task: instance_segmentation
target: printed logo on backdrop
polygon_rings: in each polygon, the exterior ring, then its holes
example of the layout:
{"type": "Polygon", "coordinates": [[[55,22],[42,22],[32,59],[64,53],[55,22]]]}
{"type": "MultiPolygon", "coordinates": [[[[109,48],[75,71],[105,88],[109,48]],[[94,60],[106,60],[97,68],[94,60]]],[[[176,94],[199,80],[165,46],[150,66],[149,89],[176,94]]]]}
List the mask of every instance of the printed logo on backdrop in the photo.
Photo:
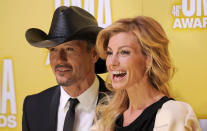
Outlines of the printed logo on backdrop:
{"type": "Polygon", "coordinates": [[[3,65],[1,71],[2,69],[3,74],[0,75],[1,76],[2,76],[0,81],[1,81],[0,85],[3,85],[1,86],[0,87],[1,91],[0,92],[0,128],[4,128],[6,127],[10,128],[14,128],[17,126],[16,115],[17,115],[16,106],[15,92],[14,77],[12,61],[11,59],[3,59],[3,65]]]}
{"type": "MultiPolygon", "coordinates": [[[[97,18],[98,24],[99,26],[104,28],[111,24],[112,22],[111,11],[110,0],[98,0],[97,11],[97,18]]],[[[86,10],[92,14],[94,17],[95,15],[95,1],[93,0],[84,0],[82,4],[82,0],[55,0],[55,9],[62,5],[69,6],[77,6],[86,10]],[[63,1],[63,5],[62,3],[63,1]]],[[[49,52],[47,57],[46,64],[47,65],[51,64],[50,63],[49,58],[49,52]]]]}
{"type": "Polygon", "coordinates": [[[179,3],[174,3],[172,6],[172,13],[173,19],[172,28],[175,29],[184,29],[182,30],[189,29],[207,29],[207,0],[179,0],[179,3]]]}

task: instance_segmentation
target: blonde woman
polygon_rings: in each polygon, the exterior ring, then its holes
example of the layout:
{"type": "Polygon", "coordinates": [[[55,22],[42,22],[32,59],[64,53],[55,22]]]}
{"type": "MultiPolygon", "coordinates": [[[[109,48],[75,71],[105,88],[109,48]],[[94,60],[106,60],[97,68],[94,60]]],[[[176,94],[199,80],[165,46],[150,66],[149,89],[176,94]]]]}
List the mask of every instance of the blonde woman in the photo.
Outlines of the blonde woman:
{"type": "Polygon", "coordinates": [[[97,38],[97,48],[102,58],[106,60],[107,70],[108,68],[110,82],[108,83],[108,87],[113,93],[102,101],[97,108],[97,115],[95,124],[90,131],[200,131],[199,123],[194,112],[189,104],[182,102],[173,100],[169,95],[168,89],[169,87],[169,81],[173,73],[173,67],[169,56],[168,45],[169,42],[163,29],[159,23],[150,17],[141,16],[129,19],[123,19],[116,22],[100,32],[97,38]]]}

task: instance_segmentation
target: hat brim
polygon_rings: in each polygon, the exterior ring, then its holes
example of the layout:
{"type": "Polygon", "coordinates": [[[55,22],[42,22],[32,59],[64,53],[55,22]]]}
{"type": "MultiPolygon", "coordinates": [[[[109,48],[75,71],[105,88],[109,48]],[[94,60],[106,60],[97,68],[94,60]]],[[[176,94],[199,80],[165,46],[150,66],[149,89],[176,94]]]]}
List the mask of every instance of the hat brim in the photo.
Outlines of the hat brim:
{"type": "Polygon", "coordinates": [[[27,30],[25,35],[26,39],[30,45],[41,48],[45,48],[54,47],[68,41],[75,40],[87,40],[92,41],[95,45],[96,38],[100,30],[104,29],[103,28],[95,26],[87,26],[89,27],[82,28],[79,30],[75,32],[67,38],[63,38],[59,37],[60,38],[55,38],[47,39],[49,38],[47,34],[43,31],[37,28],[31,28],[27,30]]]}
{"type": "Polygon", "coordinates": [[[25,34],[26,39],[30,45],[41,48],[47,48],[49,46],[54,45],[54,47],[57,43],[47,39],[48,37],[46,33],[41,30],[37,28],[31,28],[27,30],[25,34]]]}
{"type": "MultiPolygon", "coordinates": [[[[76,40],[90,40],[94,41],[94,45],[95,43],[98,32],[103,28],[99,27],[88,27],[80,30],[75,33],[69,38],[64,40],[64,39],[59,38],[49,40],[47,34],[41,30],[37,28],[32,28],[27,30],[25,35],[26,39],[29,43],[30,45],[41,48],[47,48],[54,47],[63,43],[67,41],[76,40]]],[[[95,71],[97,74],[104,73],[106,72],[105,61],[100,58],[99,58],[95,65],[95,71]]]]}

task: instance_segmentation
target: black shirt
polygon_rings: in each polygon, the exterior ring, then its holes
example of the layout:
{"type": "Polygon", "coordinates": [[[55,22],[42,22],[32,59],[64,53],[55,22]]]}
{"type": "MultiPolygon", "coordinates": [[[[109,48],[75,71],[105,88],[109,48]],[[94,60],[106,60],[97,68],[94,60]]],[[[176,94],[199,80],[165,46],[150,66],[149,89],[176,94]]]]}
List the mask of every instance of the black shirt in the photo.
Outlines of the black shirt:
{"type": "Polygon", "coordinates": [[[115,131],[153,131],[155,119],[158,109],[160,109],[164,103],[168,101],[169,100],[174,100],[171,98],[169,98],[165,96],[163,97],[158,101],[154,103],[145,109],[140,116],[129,125],[124,127],[123,126],[123,114],[119,116],[115,123],[115,131]]]}

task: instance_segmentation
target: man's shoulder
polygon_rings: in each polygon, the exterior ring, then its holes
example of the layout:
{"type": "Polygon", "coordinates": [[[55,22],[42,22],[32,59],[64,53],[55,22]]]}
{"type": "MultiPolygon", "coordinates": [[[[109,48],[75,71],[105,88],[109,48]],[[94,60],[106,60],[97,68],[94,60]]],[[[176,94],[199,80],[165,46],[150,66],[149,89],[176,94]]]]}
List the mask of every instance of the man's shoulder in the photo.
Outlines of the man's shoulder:
{"type": "Polygon", "coordinates": [[[35,94],[29,95],[24,99],[27,100],[25,99],[29,100],[33,99],[31,100],[37,100],[42,99],[42,100],[46,99],[50,99],[50,97],[52,97],[54,93],[60,92],[58,91],[60,90],[58,85],[51,87],[40,92],[35,94]]]}
{"type": "Polygon", "coordinates": [[[97,77],[99,81],[99,92],[107,92],[110,91],[106,88],[105,83],[105,82],[98,74],[97,77]]]}
{"type": "Polygon", "coordinates": [[[111,91],[106,88],[105,82],[101,77],[97,75],[99,82],[99,89],[98,102],[103,98],[111,93],[111,91]]]}

